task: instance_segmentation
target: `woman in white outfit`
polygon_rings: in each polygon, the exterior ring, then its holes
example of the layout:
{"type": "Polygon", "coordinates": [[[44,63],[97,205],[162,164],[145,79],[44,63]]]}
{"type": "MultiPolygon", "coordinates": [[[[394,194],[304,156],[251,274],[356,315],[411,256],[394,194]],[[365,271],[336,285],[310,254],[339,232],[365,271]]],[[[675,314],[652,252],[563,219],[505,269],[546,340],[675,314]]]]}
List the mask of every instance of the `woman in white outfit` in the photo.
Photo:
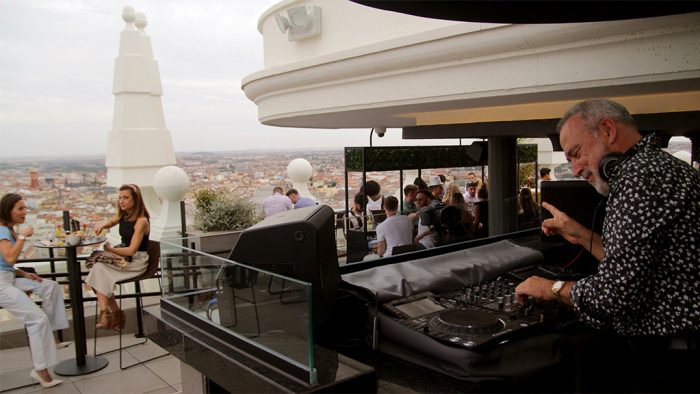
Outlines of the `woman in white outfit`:
{"type": "Polygon", "coordinates": [[[64,347],[65,343],[54,344],[53,331],[68,328],[62,290],[57,283],[14,267],[21,253],[27,238],[33,236],[33,228],[25,226],[19,235],[15,232],[15,226],[24,223],[27,211],[25,202],[19,194],[9,193],[2,197],[0,204],[0,306],[22,321],[26,326],[34,368],[29,375],[44,387],[53,387],[63,382],[61,380],[53,379],[48,371],[48,367],[57,363],[56,346],[64,347]],[[25,292],[30,291],[42,298],[42,308],[38,307],[25,292]]]}
{"type": "Polygon", "coordinates": [[[125,315],[117,303],[113,293],[116,282],[139,276],[147,269],[148,259],[148,247],[150,230],[149,215],[138,186],[133,184],[124,184],[119,189],[118,212],[113,218],[104,223],[99,224],[94,228],[96,235],[118,224],[122,243],[113,247],[107,242],[103,246],[104,251],[95,252],[88,259],[88,264],[92,266],[85,282],[93,288],[97,296],[100,312],[96,328],[105,329],[123,328],[125,324],[125,315]]]}

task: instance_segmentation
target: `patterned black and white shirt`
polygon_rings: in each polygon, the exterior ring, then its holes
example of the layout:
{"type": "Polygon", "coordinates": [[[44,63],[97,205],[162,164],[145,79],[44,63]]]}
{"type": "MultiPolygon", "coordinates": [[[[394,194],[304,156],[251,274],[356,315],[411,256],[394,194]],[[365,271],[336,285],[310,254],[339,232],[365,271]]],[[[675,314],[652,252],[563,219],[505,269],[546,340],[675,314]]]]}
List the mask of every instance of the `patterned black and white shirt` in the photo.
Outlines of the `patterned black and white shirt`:
{"type": "Polygon", "coordinates": [[[572,288],[571,300],[581,320],[597,328],[611,327],[621,336],[652,335],[671,335],[682,332],[700,332],[700,175],[694,168],[660,149],[652,134],[641,139],[635,146],[637,153],[620,163],[611,173],[610,188],[602,236],[604,257],[596,274],[578,281],[572,288]]]}

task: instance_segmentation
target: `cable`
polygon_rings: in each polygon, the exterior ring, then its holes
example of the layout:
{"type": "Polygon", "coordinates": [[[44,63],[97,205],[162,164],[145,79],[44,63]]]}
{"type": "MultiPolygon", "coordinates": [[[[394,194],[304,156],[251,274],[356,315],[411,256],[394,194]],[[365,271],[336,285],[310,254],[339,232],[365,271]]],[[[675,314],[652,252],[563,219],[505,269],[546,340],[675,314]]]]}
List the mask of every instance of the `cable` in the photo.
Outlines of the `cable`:
{"type": "MultiPolygon", "coordinates": [[[[595,225],[598,212],[601,206],[603,206],[607,199],[603,198],[597,205],[595,209],[591,225],[591,234],[588,251],[592,254],[592,247],[594,235],[595,225]]],[[[571,260],[560,268],[565,269],[568,268],[581,258],[586,247],[582,247],[578,254],[571,260]]]]}
{"type": "Polygon", "coordinates": [[[560,268],[565,269],[567,269],[568,268],[582,256],[585,249],[582,247],[578,254],[571,260],[560,268]]]}

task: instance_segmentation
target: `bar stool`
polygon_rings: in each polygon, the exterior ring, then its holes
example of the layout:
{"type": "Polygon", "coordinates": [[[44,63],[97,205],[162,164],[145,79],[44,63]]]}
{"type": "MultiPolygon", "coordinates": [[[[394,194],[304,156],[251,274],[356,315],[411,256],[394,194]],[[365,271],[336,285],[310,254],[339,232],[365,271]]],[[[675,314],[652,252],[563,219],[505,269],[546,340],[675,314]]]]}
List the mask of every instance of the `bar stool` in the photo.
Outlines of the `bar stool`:
{"type": "MultiPolygon", "coordinates": [[[[97,354],[96,350],[97,336],[97,327],[94,328],[94,341],[93,352],[94,356],[119,351],[120,369],[123,370],[148,361],[168,355],[167,352],[163,354],[125,366],[123,365],[122,354],[123,349],[139,345],[144,344],[149,340],[143,335],[141,315],[143,307],[140,292],[140,281],[142,280],[154,278],[158,279],[159,287],[162,293],[162,284],[160,279],[157,275],[160,259],[160,244],[156,241],[149,240],[148,248],[147,252],[149,257],[146,270],[139,276],[115,283],[119,286],[119,294],[122,295],[122,285],[134,282],[135,288],[138,332],[134,335],[140,338],[144,338],[144,340],[127,346],[123,346],[122,341],[122,328],[118,328],[119,334],[119,348],[97,354]]],[[[95,316],[98,316],[98,305],[96,302],[95,307],[95,316]]],[[[119,306],[122,310],[122,301],[123,297],[119,297],[119,306]]]]}

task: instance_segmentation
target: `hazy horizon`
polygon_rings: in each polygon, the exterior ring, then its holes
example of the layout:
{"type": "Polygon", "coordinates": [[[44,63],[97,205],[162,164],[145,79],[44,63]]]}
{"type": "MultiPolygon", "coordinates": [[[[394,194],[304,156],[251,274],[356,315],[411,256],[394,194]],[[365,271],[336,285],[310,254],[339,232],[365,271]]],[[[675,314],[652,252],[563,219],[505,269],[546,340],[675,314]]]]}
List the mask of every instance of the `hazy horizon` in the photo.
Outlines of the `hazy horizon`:
{"type": "MultiPolygon", "coordinates": [[[[184,0],[159,1],[155,0],[124,1],[0,0],[0,39],[3,49],[3,59],[0,64],[0,125],[3,135],[3,157],[19,158],[77,156],[107,154],[109,132],[113,127],[114,97],[112,92],[115,62],[119,49],[120,35],[125,26],[122,16],[123,6],[130,5],[147,17],[146,34],[150,37],[154,57],[158,66],[163,93],[161,98],[166,127],[171,134],[174,151],[225,151],[259,149],[299,150],[340,148],[368,144],[370,129],[304,129],[265,126],[259,122],[257,106],[247,98],[241,88],[241,79],[264,68],[262,35],[256,30],[259,17],[279,0],[240,1],[210,0],[195,2],[184,0]]],[[[385,138],[374,138],[375,145],[430,145],[436,143],[424,140],[402,141],[400,129],[388,129],[385,138]]]]}

